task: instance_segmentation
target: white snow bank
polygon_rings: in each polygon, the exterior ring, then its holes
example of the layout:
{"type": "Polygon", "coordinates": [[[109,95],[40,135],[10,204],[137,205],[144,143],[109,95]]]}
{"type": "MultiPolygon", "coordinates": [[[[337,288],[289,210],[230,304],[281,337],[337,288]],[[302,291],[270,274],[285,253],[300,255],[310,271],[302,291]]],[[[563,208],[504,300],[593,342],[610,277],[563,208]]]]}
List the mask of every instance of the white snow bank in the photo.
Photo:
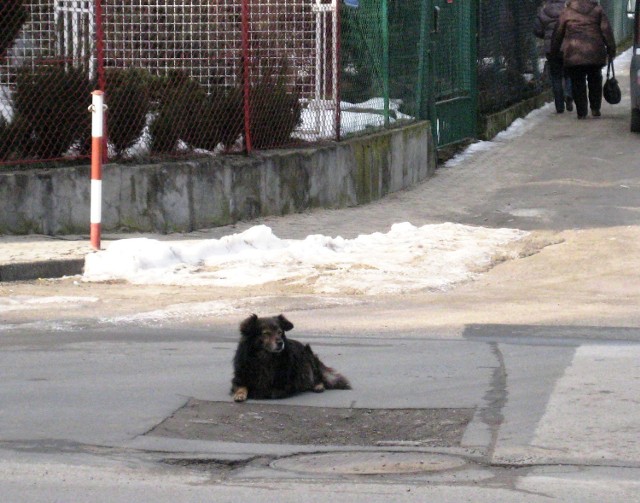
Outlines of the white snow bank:
{"type": "Polygon", "coordinates": [[[107,249],[86,256],[84,281],[125,280],[135,284],[208,285],[231,287],[256,286],[278,281],[293,285],[303,285],[315,293],[344,293],[377,294],[406,292],[427,289],[444,290],[455,284],[473,279],[479,271],[489,266],[493,257],[506,245],[529,234],[520,230],[483,228],[450,223],[417,227],[405,222],[393,225],[389,232],[361,235],[353,240],[314,234],[302,240],[280,239],[266,225],[255,226],[244,232],[215,239],[196,241],[162,241],[144,238],[126,239],[111,243],[107,249]]]}

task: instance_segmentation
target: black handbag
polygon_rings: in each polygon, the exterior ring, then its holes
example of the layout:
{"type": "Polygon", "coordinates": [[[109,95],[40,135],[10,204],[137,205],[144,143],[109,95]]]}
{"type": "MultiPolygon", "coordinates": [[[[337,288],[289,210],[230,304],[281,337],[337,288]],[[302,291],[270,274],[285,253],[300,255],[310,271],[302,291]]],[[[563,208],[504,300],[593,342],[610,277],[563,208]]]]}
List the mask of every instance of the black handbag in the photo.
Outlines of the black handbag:
{"type": "Polygon", "coordinates": [[[621,99],[621,92],[619,84],[615,76],[615,72],[613,62],[610,60],[607,69],[607,77],[605,82],[603,86],[603,96],[606,101],[610,104],[616,104],[620,103],[621,99]],[[611,77],[609,76],[611,71],[611,77]]]}

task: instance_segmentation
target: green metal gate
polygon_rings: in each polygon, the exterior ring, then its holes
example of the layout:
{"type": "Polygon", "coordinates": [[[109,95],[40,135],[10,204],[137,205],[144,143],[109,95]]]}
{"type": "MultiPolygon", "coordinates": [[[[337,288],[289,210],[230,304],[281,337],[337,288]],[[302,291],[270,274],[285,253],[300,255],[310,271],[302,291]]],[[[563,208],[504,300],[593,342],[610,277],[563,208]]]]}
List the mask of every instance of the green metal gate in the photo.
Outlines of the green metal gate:
{"type": "Polygon", "coordinates": [[[477,0],[430,0],[432,7],[430,14],[430,48],[429,52],[430,100],[431,108],[429,116],[433,123],[433,133],[439,147],[454,143],[477,136],[477,71],[476,67],[477,49],[476,39],[477,31],[477,0]]]}
{"type": "Polygon", "coordinates": [[[343,7],[341,14],[341,72],[340,79],[342,100],[357,104],[349,106],[349,110],[355,110],[360,102],[369,111],[375,106],[383,118],[385,127],[390,126],[396,117],[407,116],[417,119],[428,119],[432,121],[434,134],[438,147],[477,137],[477,79],[476,74],[477,0],[352,0],[348,3],[357,7],[343,7]]]}

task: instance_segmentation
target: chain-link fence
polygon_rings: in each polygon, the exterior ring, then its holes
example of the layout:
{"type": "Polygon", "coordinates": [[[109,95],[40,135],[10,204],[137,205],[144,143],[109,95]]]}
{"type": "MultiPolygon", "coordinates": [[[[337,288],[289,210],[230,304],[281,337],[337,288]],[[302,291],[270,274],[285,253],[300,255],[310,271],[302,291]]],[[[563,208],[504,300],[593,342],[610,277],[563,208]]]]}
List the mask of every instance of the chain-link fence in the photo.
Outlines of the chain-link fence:
{"type": "Polygon", "coordinates": [[[538,94],[548,86],[548,80],[543,76],[544,56],[533,33],[533,23],[542,0],[482,0],[480,4],[479,23],[478,68],[478,106],[481,114],[489,114],[503,109],[513,104],[538,94]]]}
{"type": "Polygon", "coordinates": [[[0,62],[1,164],[87,157],[89,129],[86,112],[92,88],[104,89],[108,108],[106,129],[109,159],[152,158],[189,154],[227,152],[277,147],[334,139],[426,115],[424,17],[428,0],[362,0],[346,5],[337,0],[219,0],[208,4],[194,0],[136,1],[108,0],[26,0],[13,9],[3,8],[3,26],[7,17],[15,21],[16,30],[0,62]]]}
{"type": "MultiPolygon", "coordinates": [[[[255,150],[339,139],[349,135],[416,119],[431,119],[440,145],[474,135],[476,109],[487,115],[541,92],[548,85],[543,73],[544,58],[531,27],[542,0],[416,0],[166,0],[0,0],[0,164],[22,164],[60,159],[87,159],[90,142],[90,116],[87,110],[92,89],[105,90],[107,151],[109,159],[150,159],[255,150]],[[477,72],[473,69],[478,29],[477,72]],[[456,124],[464,120],[472,126],[459,129],[456,124]]],[[[619,38],[630,33],[623,0],[602,0],[619,38]]]]}
{"type": "Polygon", "coordinates": [[[210,3],[193,0],[138,0],[134,2],[118,0],[0,0],[0,22],[4,39],[0,61],[0,162],[5,163],[75,158],[87,156],[90,90],[97,88],[104,90],[108,108],[106,128],[109,158],[151,158],[279,147],[337,137],[337,56],[338,2],[334,0],[219,0],[210,3]]]}
{"type": "MultiPolygon", "coordinates": [[[[104,50],[97,52],[103,63],[108,116],[107,133],[117,156],[133,154],[164,155],[198,151],[210,152],[261,149],[291,145],[300,140],[314,140],[329,128],[325,124],[310,126],[305,110],[331,97],[331,86],[326,84],[331,68],[326,62],[335,54],[327,21],[331,12],[323,4],[300,0],[227,0],[205,3],[196,0],[128,3],[114,0],[102,0],[102,17],[104,50]],[[133,122],[139,125],[137,135],[127,131],[131,139],[116,140],[116,129],[124,131],[133,122]],[[134,135],[138,144],[131,145],[134,135]],[[136,111],[134,118],[126,116],[136,111]],[[129,70],[136,67],[144,70],[129,70]]],[[[314,122],[326,122],[326,117],[320,117],[314,122]]]]}
{"type": "Polygon", "coordinates": [[[421,29],[427,21],[419,15],[426,0],[360,0],[357,8],[343,8],[341,15],[340,75],[341,115],[341,130],[344,135],[378,126],[388,126],[403,121],[420,118],[422,95],[420,87],[423,83],[425,50],[420,53],[420,48],[424,48],[425,42],[421,37],[421,29]]]}
{"type": "MultiPolygon", "coordinates": [[[[88,146],[87,140],[90,132],[87,116],[88,95],[93,87],[85,71],[71,66],[65,67],[65,61],[56,57],[56,45],[64,40],[53,37],[57,13],[48,5],[34,5],[13,0],[0,0],[0,22],[2,37],[0,51],[0,161],[16,159],[25,160],[36,158],[59,158],[73,147],[75,156],[87,152],[88,146]],[[38,33],[38,39],[26,35],[25,28],[31,25],[38,33]]],[[[86,43],[87,37],[83,31],[81,41],[86,43]]]]}

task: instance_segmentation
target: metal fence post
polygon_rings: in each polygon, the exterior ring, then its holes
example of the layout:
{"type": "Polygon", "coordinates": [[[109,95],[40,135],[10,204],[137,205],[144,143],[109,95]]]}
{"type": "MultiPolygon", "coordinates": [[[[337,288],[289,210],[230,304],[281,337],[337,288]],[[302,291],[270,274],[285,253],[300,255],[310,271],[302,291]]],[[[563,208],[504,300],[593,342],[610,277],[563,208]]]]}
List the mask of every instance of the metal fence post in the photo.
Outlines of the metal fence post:
{"type": "Polygon", "coordinates": [[[381,0],[381,17],[382,49],[382,64],[384,115],[384,123],[385,127],[389,127],[389,96],[390,92],[389,85],[389,27],[388,4],[388,0],[381,0]]]}
{"type": "Polygon", "coordinates": [[[250,129],[251,121],[251,96],[250,67],[251,63],[250,58],[250,50],[249,29],[250,25],[249,18],[250,14],[248,0],[242,0],[242,43],[243,65],[243,97],[244,119],[244,124],[245,146],[248,154],[252,151],[251,133],[250,129]]]}
{"type": "Polygon", "coordinates": [[[340,57],[341,47],[341,6],[339,1],[334,0],[334,10],[333,33],[335,38],[334,49],[334,60],[333,71],[335,106],[335,137],[336,141],[341,141],[341,94],[340,90],[341,86],[341,61],[340,57]]]}
{"type": "MultiPolygon", "coordinates": [[[[102,0],[94,0],[95,21],[96,51],[97,82],[98,86],[98,90],[105,92],[106,88],[106,82],[104,62],[104,26],[102,0]]],[[[108,158],[107,137],[108,133],[106,124],[103,124],[102,162],[107,164],[108,158]]]]}
{"type": "Polygon", "coordinates": [[[424,89],[426,80],[426,68],[428,64],[428,50],[427,46],[428,42],[428,31],[427,27],[428,21],[428,0],[422,0],[420,11],[420,36],[418,46],[418,71],[416,91],[416,116],[420,119],[429,118],[428,111],[426,114],[424,105],[425,97],[424,89]]]}

